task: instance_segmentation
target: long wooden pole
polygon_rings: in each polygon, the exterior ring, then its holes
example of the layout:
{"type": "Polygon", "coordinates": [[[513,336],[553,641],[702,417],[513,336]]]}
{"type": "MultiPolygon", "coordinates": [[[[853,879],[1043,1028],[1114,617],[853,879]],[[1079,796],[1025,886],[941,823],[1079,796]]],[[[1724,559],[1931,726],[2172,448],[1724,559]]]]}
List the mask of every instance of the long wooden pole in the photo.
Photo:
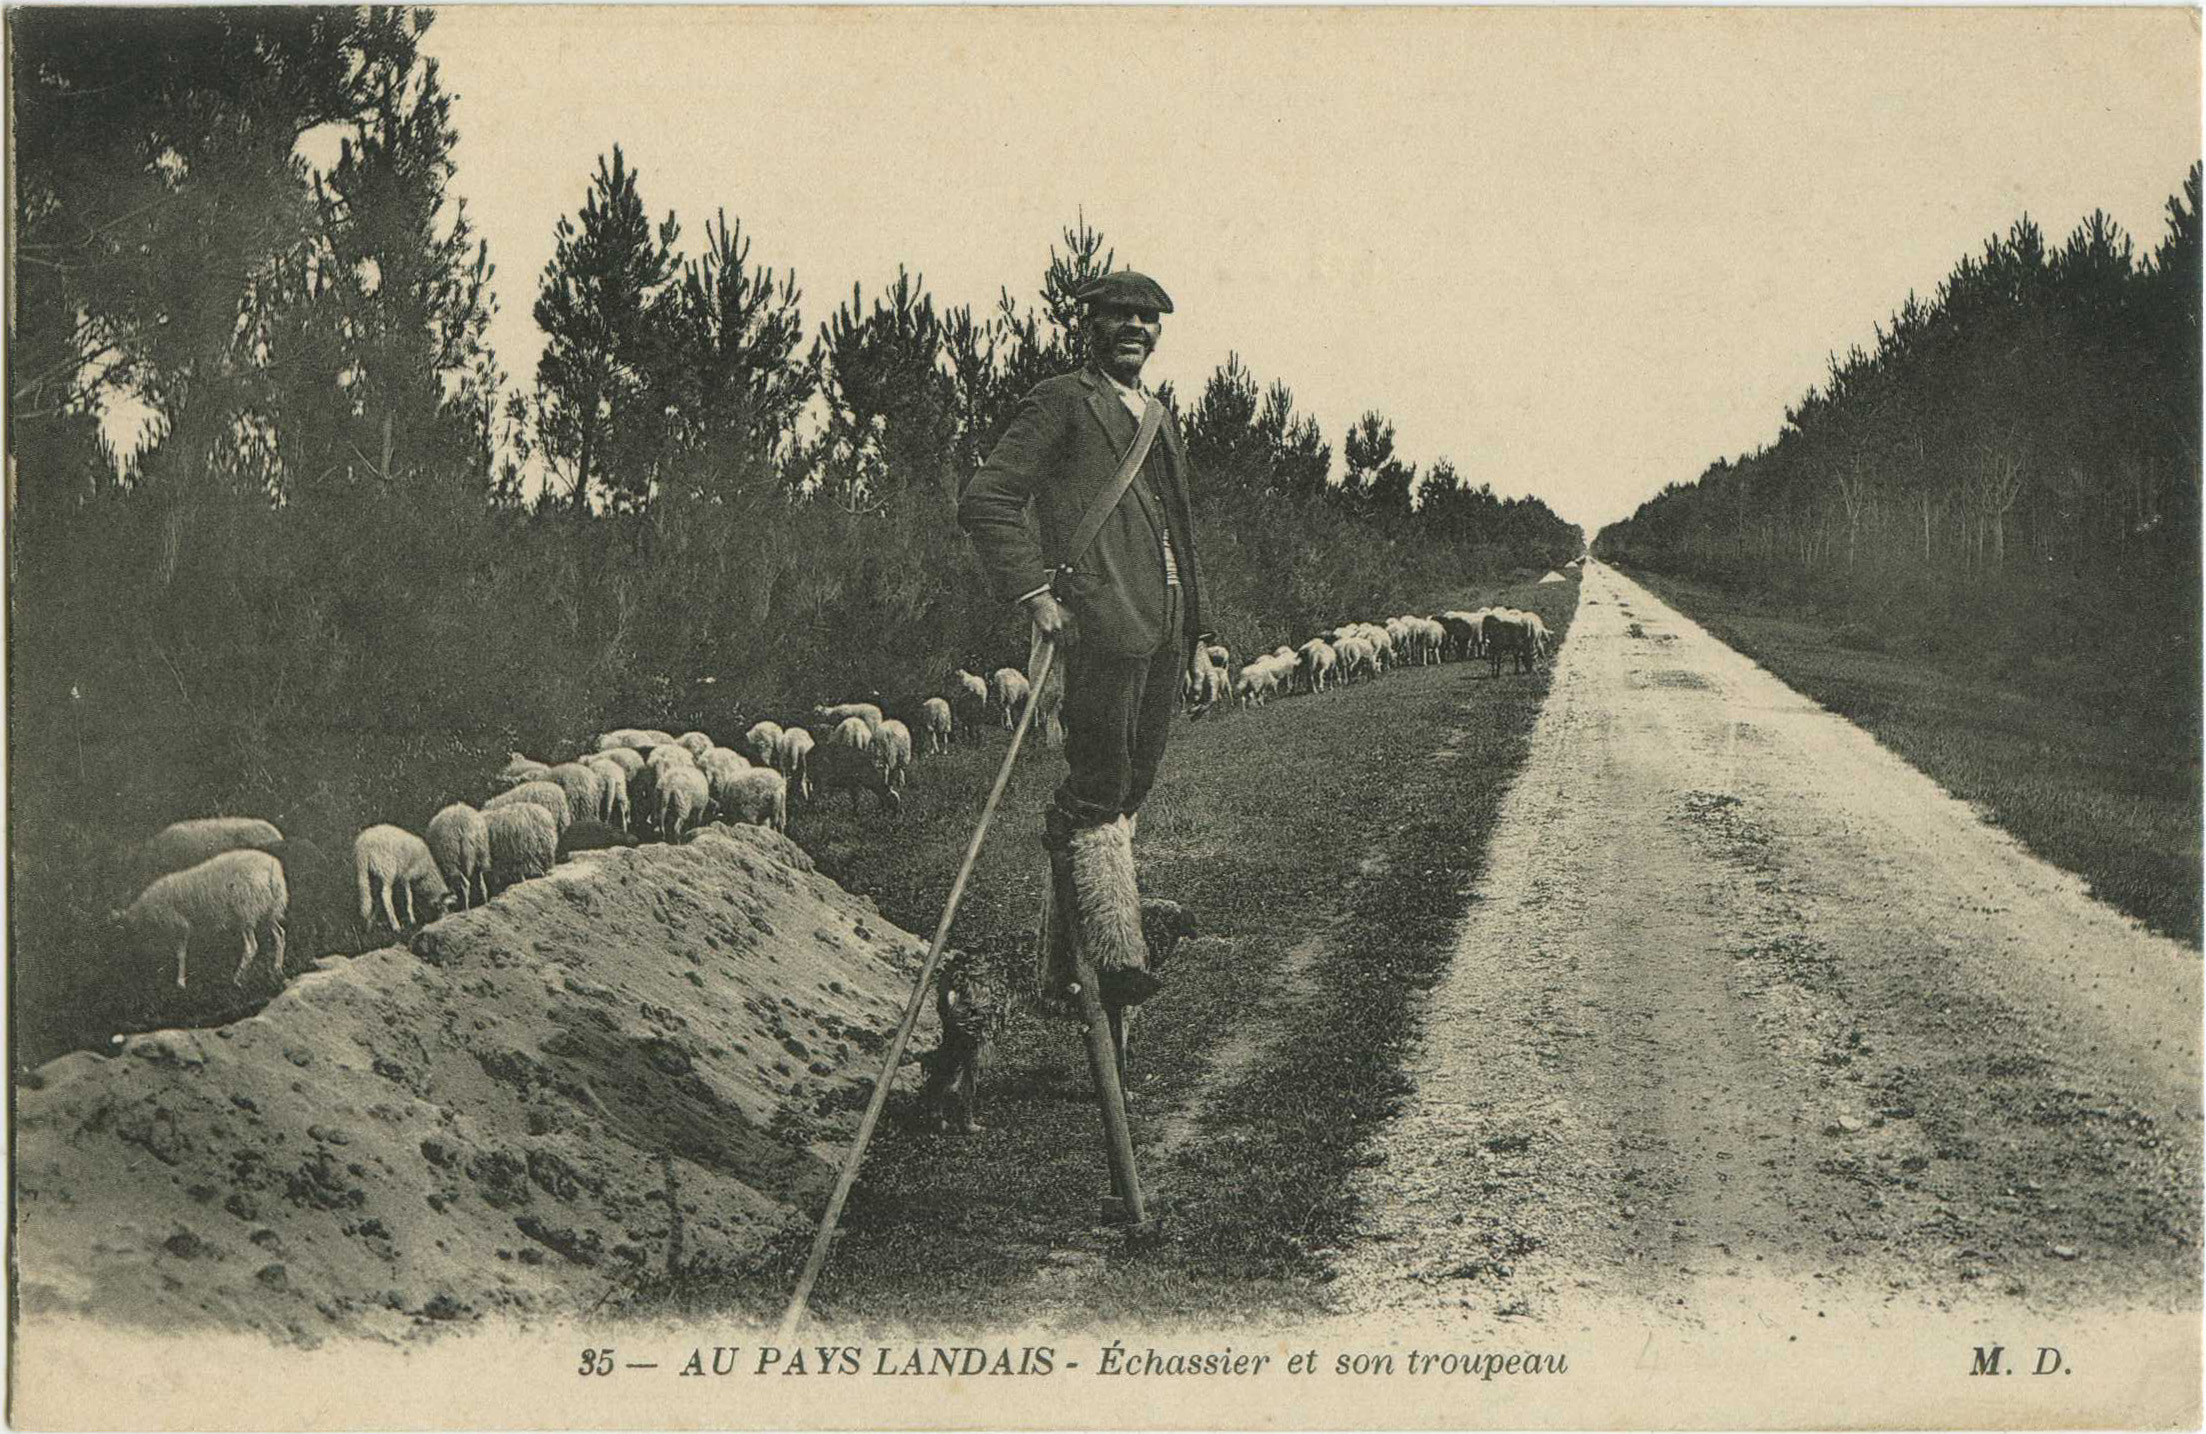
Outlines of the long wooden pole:
{"type": "Polygon", "coordinates": [[[811,1292],[823,1268],[841,1214],[917,1020],[928,989],[944,951],[949,930],[1031,721],[1055,654],[1055,644],[1041,642],[1039,667],[1031,682],[1029,696],[949,894],[921,972],[911,994],[817,1232],[809,1256],[783,1318],[777,1338],[785,1345],[793,1338],[804,1317],[811,1292]]]}

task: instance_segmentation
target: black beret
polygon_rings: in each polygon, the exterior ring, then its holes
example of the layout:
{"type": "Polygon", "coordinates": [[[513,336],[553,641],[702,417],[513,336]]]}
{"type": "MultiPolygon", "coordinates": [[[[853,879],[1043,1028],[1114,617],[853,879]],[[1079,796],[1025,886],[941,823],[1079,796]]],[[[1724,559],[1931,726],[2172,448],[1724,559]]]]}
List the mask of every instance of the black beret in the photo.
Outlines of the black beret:
{"type": "Polygon", "coordinates": [[[1173,312],[1172,302],[1159,285],[1147,276],[1131,270],[1122,270],[1107,274],[1089,283],[1077,293],[1076,298],[1085,305],[1107,303],[1135,309],[1147,309],[1166,314],[1173,312]]]}

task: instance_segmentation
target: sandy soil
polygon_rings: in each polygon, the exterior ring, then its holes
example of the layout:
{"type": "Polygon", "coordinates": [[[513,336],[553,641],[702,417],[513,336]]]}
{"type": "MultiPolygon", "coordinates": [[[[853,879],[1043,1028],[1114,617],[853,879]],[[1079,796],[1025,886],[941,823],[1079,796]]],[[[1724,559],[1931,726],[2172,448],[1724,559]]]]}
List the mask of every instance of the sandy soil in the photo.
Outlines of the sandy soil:
{"type": "Polygon", "coordinates": [[[679,1266],[740,1262],[787,1221],[809,1222],[820,1206],[924,953],[917,941],[822,875],[791,841],[754,827],[710,828],[688,844],[588,853],[389,949],[323,960],[254,1017],[218,1029],[157,1031],[131,1038],[114,1060],[78,1053],[41,1066],[18,1092],[15,1159],[18,1268],[25,1347],[37,1349],[48,1318],[85,1317],[139,1331],[243,1329],[306,1345],[336,1333],[402,1339],[492,1319],[571,1317],[624,1286],[679,1266]]]}
{"type": "Polygon", "coordinates": [[[2198,1310],[2200,955],[2140,930],[1846,722],[1794,692],[1611,569],[1594,564],[1525,768],[1509,797],[1449,975],[1430,993],[1403,1113],[1376,1139],[1362,1184],[1369,1224],[1339,1261],[1341,1308],[1501,1327],[1518,1320],[1645,1319],[1717,1327],[1780,1304],[1793,1318],[1961,1310],[2198,1310]]]}

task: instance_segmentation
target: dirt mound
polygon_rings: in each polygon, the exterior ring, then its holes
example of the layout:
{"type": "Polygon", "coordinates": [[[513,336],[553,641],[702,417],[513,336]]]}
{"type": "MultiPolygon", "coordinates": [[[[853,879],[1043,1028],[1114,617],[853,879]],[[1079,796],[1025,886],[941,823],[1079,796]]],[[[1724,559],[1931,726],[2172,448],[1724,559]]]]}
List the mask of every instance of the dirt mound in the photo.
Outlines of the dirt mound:
{"type": "Polygon", "coordinates": [[[709,829],[690,844],[588,853],[472,912],[443,919],[403,948],[325,959],[255,1017],[215,1030],[163,1030],[132,1038],[116,1059],[74,1054],[42,1066],[19,1093],[16,1135],[17,1273],[24,1312],[67,1311],[158,1328],[229,1325],[305,1341],[336,1332],[399,1337],[432,1322],[576,1309],[642,1272],[751,1253],[794,1212],[815,1215],[924,952],[920,943],[820,874],[786,838],[750,827],[709,829]]]}

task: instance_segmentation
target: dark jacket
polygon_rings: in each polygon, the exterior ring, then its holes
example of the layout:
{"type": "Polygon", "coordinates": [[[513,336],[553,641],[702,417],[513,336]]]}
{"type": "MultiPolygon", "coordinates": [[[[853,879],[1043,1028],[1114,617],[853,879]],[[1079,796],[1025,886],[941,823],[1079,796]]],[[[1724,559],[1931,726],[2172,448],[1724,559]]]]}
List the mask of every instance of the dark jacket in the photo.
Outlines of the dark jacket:
{"type": "Polygon", "coordinates": [[[1189,468],[1181,438],[1169,412],[1144,467],[1150,483],[1135,479],[1070,575],[1054,574],[1091,501],[1110,483],[1139,425],[1106,376],[1086,367],[1039,384],[1027,397],[960,499],[959,519],[994,590],[1008,603],[1050,582],[1076,621],[1078,648],[1113,656],[1143,656],[1163,645],[1164,578],[1156,524],[1168,524],[1188,621],[1183,637],[1208,635],[1187,485],[1189,468]],[[1039,516],[1040,543],[1025,518],[1030,500],[1039,516]]]}

